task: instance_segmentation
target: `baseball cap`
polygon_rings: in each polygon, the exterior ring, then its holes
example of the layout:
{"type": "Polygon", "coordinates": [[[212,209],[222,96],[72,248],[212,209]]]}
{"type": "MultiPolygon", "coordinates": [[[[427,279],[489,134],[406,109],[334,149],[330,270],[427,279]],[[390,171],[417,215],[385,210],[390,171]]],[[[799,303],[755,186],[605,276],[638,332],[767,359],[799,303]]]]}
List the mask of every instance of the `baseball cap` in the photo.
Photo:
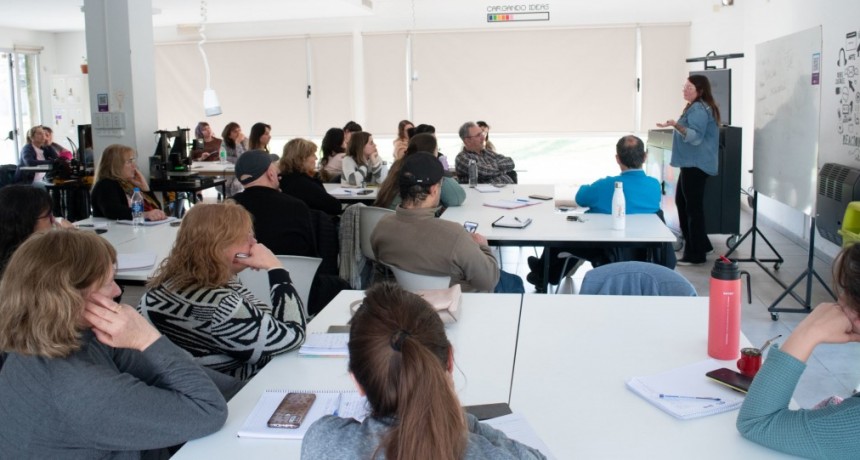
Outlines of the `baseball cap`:
{"type": "Polygon", "coordinates": [[[399,185],[408,187],[415,185],[433,185],[440,182],[444,174],[443,167],[437,158],[433,155],[427,152],[417,152],[404,158],[399,177],[399,185]]]}
{"type": "Polygon", "coordinates": [[[273,162],[279,159],[278,155],[268,153],[261,150],[251,150],[242,154],[237,161],[235,167],[235,175],[242,185],[246,185],[260,178],[269,168],[273,162]]]}

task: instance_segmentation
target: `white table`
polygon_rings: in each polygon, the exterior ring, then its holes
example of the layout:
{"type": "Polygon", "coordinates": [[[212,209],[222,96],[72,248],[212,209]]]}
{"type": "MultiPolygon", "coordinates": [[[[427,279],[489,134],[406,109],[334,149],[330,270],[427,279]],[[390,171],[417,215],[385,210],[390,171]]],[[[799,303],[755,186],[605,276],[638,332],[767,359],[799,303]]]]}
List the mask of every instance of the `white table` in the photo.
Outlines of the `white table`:
{"type": "Polygon", "coordinates": [[[200,162],[193,162],[193,163],[189,172],[198,174],[204,176],[235,176],[235,165],[231,163],[222,164],[218,161],[202,161],[200,162]]]}
{"type": "MultiPolygon", "coordinates": [[[[513,294],[470,294],[464,294],[461,321],[446,328],[447,334],[454,347],[455,383],[461,402],[466,405],[508,401],[516,342],[521,296],[513,294]]],[[[239,458],[244,460],[257,459],[299,459],[301,445],[300,441],[238,438],[236,434],[264,391],[268,389],[286,389],[353,390],[354,386],[348,374],[346,358],[313,358],[299,357],[296,351],[275,358],[229,402],[229,415],[224,427],[212,435],[187,443],[173,458],[178,460],[188,459],[239,458]]],[[[329,325],[344,325],[350,317],[348,307],[351,302],[363,298],[363,291],[343,291],[309,324],[309,332],[325,332],[329,325]]]]}
{"type": "Polygon", "coordinates": [[[378,186],[373,186],[364,188],[356,187],[345,187],[338,183],[324,183],[324,187],[328,193],[336,198],[343,203],[350,204],[358,202],[369,204],[376,200],[379,188],[378,186]],[[341,189],[349,192],[347,193],[332,193],[341,189]],[[364,194],[358,194],[362,190],[371,192],[364,194]]]}
{"type": "Polygon", "coordinates": [[[154,267],[137,270],[123,270],[116,273],[115,279],[119,281],[131,282],[133,284],[143,284],[151,277],[156,268],[169,254],[177,235],[178,227],[172,226],[168,223],[150,226],[144,226],[136,229],[131,225],[125,225],[109,219],[101,218],[90,218],[75,223],[83,230],[92,230],[88,225],[99,224],[107,224],[107,232],[99,234],[104,238],[109,241],[118,253],[129,253],[152,252],[156,254],[156,261],[154,267]]]}
{"type": "Polygon", "coordinates": [[[575,213],[557,211],[552,200],[542,201],[538,204],[515,209],[506,209],[484,206],[485,203],[501,200],[527,199],[532,194],[553,196],[554,186],[533,184],[529,185],[515,184],[499,188],[497,193],[482,193],[473,188],[465,187],[467,197],[462,206],[447,208],[440,218],[462,224],[465,220],[479,223],[478,231],[494,244],[551,246],[563,243],[603,244],[607,243],[622,244],[675,242],[676,237],[660,220],[656,214],[646,214],[626,215],[626,230],[611,230],[611,216],[604,214],[584,214],[585,222],[566,221],[567,216],[575,213]],[[503,216],[515,216],[523,220],[531,217],[532,223],[524,229],[516,229],[492,227],[492,223],[503,216]]]}
{"type": "MultiPolygon", "coordinates": [[[[735,428],[736,411],[685,421],[678,420],[658,409],[625,387],[625,381],[634,376],[646,376],[707,359],[707,298],[602,296],[546,296],[524,295],[510,406],[515,410],[522,412],[552,452],[560,459],[578,458],[729,459],[772,458],[784,455],[743,439],[735,428]]],[[[736,369],[734,360],[723,366],[736,369]]],[[[742,336],[742,346],[748,346],[747,338],[742,336]]]]}

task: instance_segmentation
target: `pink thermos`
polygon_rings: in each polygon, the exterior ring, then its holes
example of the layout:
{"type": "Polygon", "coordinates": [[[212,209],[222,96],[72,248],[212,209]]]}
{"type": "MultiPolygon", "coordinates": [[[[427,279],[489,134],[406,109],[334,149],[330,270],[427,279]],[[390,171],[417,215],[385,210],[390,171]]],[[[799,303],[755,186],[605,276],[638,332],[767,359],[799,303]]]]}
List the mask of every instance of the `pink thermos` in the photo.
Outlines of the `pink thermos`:
{"type": "Polygon", "coordinates": [[[741,273],[736,262],[721,256],[715,263],[711,273],[709,297],[708,352],[709,357],[721,360],[733,360],[738,359],[740,352],[739,342],[741,317],[741,273]]]}

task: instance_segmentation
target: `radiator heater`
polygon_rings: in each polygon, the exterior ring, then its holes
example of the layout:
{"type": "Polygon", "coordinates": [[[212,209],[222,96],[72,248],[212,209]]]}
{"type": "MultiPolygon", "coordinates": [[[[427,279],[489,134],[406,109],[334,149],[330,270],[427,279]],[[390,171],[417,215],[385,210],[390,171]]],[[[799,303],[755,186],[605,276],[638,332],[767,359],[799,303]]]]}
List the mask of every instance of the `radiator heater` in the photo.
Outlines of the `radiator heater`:
{"type": "Polygon", "coordinates": [[[820,234],[826,239],[840,246],[842,245],[842,237],[837,233],[842,226],[843,217],[848,204],[853,201],[860,201],[860,170],[842,165],[831,163],[825,163],[821,169],[818,176],[817,213],[816,226],[820,234]]]}

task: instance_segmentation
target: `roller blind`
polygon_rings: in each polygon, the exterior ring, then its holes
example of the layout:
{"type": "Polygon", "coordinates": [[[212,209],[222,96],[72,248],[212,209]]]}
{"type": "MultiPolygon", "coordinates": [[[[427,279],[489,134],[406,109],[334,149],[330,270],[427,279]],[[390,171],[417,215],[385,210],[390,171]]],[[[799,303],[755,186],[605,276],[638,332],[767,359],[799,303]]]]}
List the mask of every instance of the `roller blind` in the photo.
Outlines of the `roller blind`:
{"type": "Polygon", "coordinates": [[[642,26],[640,34],[642,45],[642,131],[656,128],[656,123],[678,118],[685,103],[682,96],[682,88],[688,74],[686,60],[689,49],[689,26],[684,25],[676,26],[642,26]]]}
{"type": "Polygon", "coordinates": [[[363,35],[366,102],[366,122],[364,128],[372,133],[396,134],[397,122],[407,117],[406,76],[406,56],[407,34],[387,34],[383,35],[363,35]]]}
{"type": "MultiPolygon", "coordinates": [[[[335,127],[342,127],[346,121],[350,120],[354,111],[352,90],[353,84],[352,45],[352,36],[345,36],[317,37],[309,38],[312,56],[312,98],[314,117],[313,134],[322,138],[328,128],[335,127]]],[[[305,110],[304,106],[299,109],[305,110]]]]}
{"type": "Polygon", "coordinates": [[[619,131],[631,131],[634,127],[636,30],[632,27],[620,28],[510,31],[444,33],[421,33],[414,36],[414,66],[419,78],[414,84],[415,112],[416,123],[435,123],[438,130],[455,132],[461,123],[468,120],[485,119],[499,132],[517,133],[619,131]]]}

